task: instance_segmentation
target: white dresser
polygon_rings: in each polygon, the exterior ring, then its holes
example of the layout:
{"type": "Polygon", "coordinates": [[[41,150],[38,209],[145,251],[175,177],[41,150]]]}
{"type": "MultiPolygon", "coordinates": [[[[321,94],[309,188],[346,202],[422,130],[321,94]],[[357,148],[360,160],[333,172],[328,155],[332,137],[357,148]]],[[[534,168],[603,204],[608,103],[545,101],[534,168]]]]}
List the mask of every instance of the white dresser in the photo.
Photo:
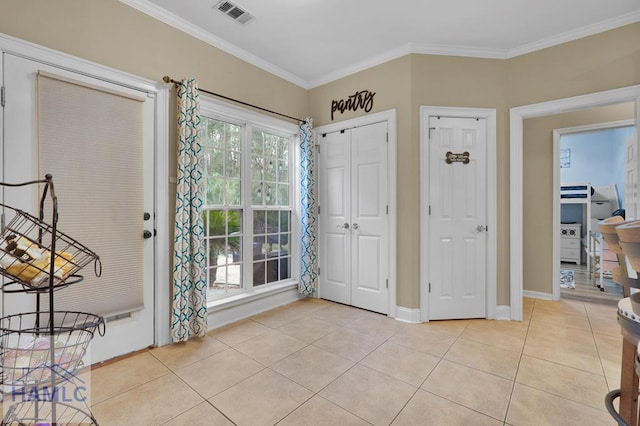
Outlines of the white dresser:
{"type": "Polygon", "coordinates": [[[561,261],[566,262],[574,262],[579,265],[581,262],[581,224],[560,224],[561,238],[560,237],[561,254],[561,261]]]}

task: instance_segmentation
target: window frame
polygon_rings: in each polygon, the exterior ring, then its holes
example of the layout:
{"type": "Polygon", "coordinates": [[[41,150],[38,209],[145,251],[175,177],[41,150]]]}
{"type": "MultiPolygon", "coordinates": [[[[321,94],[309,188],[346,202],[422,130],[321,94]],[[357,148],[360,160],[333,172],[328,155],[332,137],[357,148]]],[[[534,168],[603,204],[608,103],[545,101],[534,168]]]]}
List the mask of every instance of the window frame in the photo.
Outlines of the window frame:
{"type": "MultiPolygon", "coordinates": [[[[242,289],[226,295],[208,298],[208,303],[221,304],[233,299],[243,298],[254,294],[274,291],[295,285],[299,282],[299,258],[298,254],[300,250],[300,178],[299,129],[297,124],[278,119],[205,96],[200,95],[200,113],[202,117],[218,120],[240,126],[242,130],[242,160],[241,187],[246,190],[241,192],[242,227],[243,233],[242,282],[242,289]],[[253,241],[253,210],[272,210],[281,211],[281,206],[253,206],[250,193],[251,183],[251,138],[253,130],[262,131],[278,136],[291,138],[289,157],[290,177],[289,202],[291,214],[290,223],[290,278],[257,286],[253,286],[253,251],[246,241],[253,241]],[[245,277],[251,277],[251,284],[246,283],[245,277]]],[[[237,209],[231,206],[225,206],[224,209],[237,209]]]]}

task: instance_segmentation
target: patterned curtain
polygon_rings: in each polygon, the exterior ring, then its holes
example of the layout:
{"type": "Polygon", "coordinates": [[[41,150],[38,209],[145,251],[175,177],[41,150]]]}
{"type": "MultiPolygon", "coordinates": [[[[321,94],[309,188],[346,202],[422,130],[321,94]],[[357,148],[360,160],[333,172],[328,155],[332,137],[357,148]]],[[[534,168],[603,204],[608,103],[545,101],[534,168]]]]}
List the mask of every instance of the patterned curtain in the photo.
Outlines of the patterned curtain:
{"type": "Polygon", "coordinates": [[[204,184],[203,173],[203,158],[200,139],[201,126],[197,83],[192,79],[183,79],[178,87],[177,99],[178,107],[177,182],[173,272],[173,290],[171,332],[173,342],[186,341],[189,337],[203,336],[207,328],[205,261],[204,230],[202,214],[204,184]]]}
{"type": "Polygon", "coordinates": [[[312,118],[307,118],[300,125],[301,176],[301,222],[302,226],[301,233],[301,273],[299,287],[299,293],[306,295],[311,295],[317,287],[317,270],[318,266],[317,255],[317,234],[318,228],[317,215],[316,170],[315,146],[312,136],[312,118]]]}

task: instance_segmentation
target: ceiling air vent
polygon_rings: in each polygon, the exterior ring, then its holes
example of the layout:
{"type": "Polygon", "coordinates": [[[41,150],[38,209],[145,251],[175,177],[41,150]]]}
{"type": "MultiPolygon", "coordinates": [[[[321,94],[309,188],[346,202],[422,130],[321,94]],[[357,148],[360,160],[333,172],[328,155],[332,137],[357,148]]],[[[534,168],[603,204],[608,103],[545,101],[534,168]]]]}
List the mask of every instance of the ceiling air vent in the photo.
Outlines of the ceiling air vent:
{"type": "Polygon", "coordinates": [[[254,16],[236,4],[225,0],[224,0],[213,6],[218,10],[241,24],[245,24],[254,19],[254,16]]]}

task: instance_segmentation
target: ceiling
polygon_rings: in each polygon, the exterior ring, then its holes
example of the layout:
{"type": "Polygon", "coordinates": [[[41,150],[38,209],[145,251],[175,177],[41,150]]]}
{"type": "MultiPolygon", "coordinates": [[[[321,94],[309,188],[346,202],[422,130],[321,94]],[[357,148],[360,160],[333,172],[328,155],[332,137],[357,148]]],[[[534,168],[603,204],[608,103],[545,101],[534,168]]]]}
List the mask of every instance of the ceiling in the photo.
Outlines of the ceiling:
{"type": "Polygon", "coordinates": [[[216,9],[219,0],[119,0],[179,29],[304,88],[309,89],[409,53],[418,53],[495,58],[509,58],[635,22],[640,21],[640,0],[628,0],[385,0],[229,0],[255,18],[243,25],[216,9]]]}

